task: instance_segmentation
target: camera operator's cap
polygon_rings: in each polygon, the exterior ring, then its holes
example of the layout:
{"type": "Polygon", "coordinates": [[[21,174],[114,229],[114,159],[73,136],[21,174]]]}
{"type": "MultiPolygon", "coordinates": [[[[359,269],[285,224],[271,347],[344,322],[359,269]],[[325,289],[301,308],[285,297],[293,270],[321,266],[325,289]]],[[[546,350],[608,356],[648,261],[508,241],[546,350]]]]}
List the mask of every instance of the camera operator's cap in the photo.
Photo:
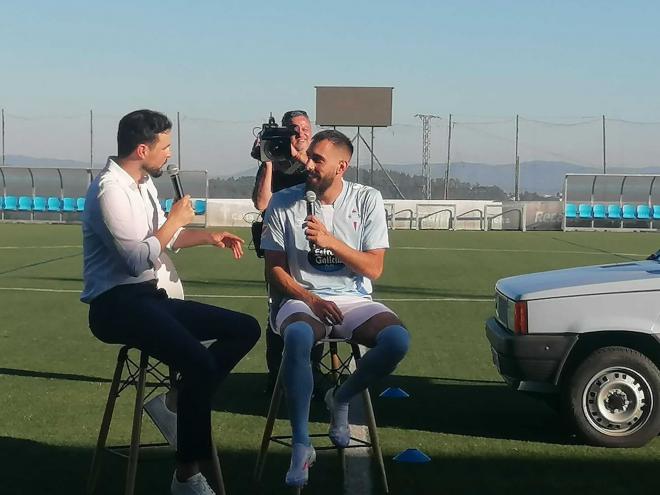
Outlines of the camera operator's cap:
{"type": "Polygon", "coordinates": [[[291,110],[284,113],[281,124],[283,127],[287,127],[291,125],[293,118],[303,116],[309,120],[308,114],[303,110],[291,110]]]}

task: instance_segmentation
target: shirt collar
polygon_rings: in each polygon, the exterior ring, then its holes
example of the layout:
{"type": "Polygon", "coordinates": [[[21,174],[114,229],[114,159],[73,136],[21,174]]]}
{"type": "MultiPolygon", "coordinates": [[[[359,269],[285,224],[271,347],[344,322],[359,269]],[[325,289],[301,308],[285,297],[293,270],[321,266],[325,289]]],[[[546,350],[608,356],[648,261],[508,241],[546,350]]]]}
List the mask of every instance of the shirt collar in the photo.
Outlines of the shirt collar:
{"type": "MultiPolygon", "coordinates": [[[[118,157],[112,156],[108,158],[106,167],[113,176],[123,185],[132,189],[136,190],[138,189],[138,185],[130,174],[127,173],[116,161],[118,157]]],[[[148,178],[146,175],[138,182],[142,184],[146,182],[148,178]]]]}

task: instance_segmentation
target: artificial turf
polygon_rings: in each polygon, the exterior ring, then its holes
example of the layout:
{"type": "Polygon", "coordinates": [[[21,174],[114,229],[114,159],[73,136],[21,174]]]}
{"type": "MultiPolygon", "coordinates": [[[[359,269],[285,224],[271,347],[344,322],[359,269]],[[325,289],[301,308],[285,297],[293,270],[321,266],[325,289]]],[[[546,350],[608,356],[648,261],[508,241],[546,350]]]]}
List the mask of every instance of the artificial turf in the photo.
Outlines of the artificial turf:
{"type": "MultiPolygon", "coordinates": [[[[563,427],[558,416],[542,402],[510,390],[502,382],[491,361],[483,323],[493,312],[492,294],[496,279],[509,275],[566,267],[641,259],[658,248],[660,238],[654,233],[475,232],[393,231],[384,275],[376,284],[376,297],[392,307],[409,327],[413,338],[409,355],[393,376],[373,388],[373,398],[392,494],[460,494],[565,493],[633,494],[657,491],[660,486],[653,469],[659,460],[660,444],[657,439],[641,449],[614,450],[583,446],[563,427]],[[419,448],[431,457],[431,463],[421,465],[396,464],[391,457],[407,448],[419,448]],[[387,386],[402,387],[411,397],[403,400],[376,399],[377,393],[387,386]]],[[[59,494],[83,493],[118,348],[100,343],[87,330],[87,307],[79,301],[82,255],[79,225],[0,224],[0,427],[0,494],[59,494]]],[[[250,481],[264,424],[268,399],[261,393],[265,382],[263,339],[222,386],[215,401],[214,421],[228,494],[250,493],[250,481]]],[[[189,298],[250,313],[264,322],[266,307],[262,262],[249,251],[241,262],[234,262],[227,251],[195,247],[174,256],[189,298]]],[[[172,453],[153,455],[139,466],[137,493],[167,493],[173,465],[172,453]]],[[[341,493],[339,462],[332,453],[322,455],[311,473],[308,493],[341,493]]],[[[288,450],[275,446],[269,456],[262,493],[288,493],[282,482],[288,462],[288,450]]],[[[111,444],[129,441],[132,393],[119,400],[110,437],[111,444]]],[[[124,462],[107,455],[98,494],[122,493],[124,462]]],[[[312,411],[313,428],[321,433],[326,426],[324,410],[316,404],[312,411]]],[[[144,439],[159,440],[158,432],[145,420],[144,439]]],[[[250,235],[247,229],[232,229],[244,238],[250,235]]],[[[278,431],[287,432],[287,421],[279,421],[278,431]]]]}

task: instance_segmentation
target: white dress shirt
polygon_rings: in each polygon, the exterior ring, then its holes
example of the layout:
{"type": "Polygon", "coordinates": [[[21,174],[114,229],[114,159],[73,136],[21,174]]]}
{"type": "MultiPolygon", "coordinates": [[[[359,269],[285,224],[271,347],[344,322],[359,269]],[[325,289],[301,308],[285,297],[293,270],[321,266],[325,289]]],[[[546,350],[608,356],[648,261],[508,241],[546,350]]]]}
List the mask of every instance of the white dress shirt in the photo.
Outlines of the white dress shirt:
{"type": "MultiPolygon", "coordinates": [[[[171,262],[165,253],[161,253],[160,241],[153,235],[163,224],[166,219],[158,200],[158,193],[150,177],[146,176],[138,183],[110,157],[106,166],[92,182],[87,192],[85,207],[82,218],[84,266],[83,272],[84,284],[81,301],[88,303],[101,294],[118,285],[134,284],[156,279],[166,273],[171,285],[172,279],[176,279],[174,285],[181,285],[171,262]]],[[[167,246],[170,250],[182,229],[178,229],[167,246]]]]}

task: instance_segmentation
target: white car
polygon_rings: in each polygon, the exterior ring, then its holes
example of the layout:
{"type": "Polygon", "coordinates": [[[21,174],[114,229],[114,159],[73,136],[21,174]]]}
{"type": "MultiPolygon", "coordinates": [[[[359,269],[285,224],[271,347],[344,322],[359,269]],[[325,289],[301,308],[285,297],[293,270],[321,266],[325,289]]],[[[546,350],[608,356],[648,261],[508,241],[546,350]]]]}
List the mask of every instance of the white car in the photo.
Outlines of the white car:
{"type": "Polygon", "coordinates": [[[486,321],[486,333],[491,345],[493,360],[498,370],[508,383],[522,391],[542,392],[558,394],[560,406],[582,438],[593,445],[612,447],[640,447],[660,433],[660,277],[660,263],[653,255],[649,260],[560,270],[516,276],[499,280],[496,285],[496,316],[486,321]]]}

